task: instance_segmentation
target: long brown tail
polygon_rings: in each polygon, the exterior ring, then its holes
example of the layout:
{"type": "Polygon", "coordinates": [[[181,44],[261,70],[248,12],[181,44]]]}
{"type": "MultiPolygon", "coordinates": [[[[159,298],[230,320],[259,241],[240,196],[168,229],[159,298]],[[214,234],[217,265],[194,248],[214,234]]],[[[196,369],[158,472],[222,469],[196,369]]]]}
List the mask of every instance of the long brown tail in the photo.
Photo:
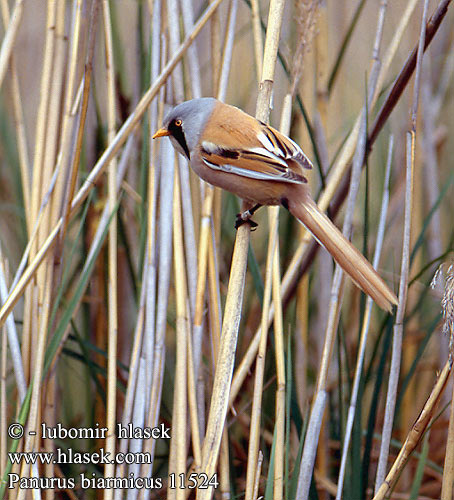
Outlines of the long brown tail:
{"type": "Polygon", "coordinates": [[[342,268],[363,291],[369,295],[381,308],[390,312],[392,311],[392,304],[397,305],[398,301],[395,295],[384,282],[371,265],[365,258],[343,235],[334,225],[326,215],[319,210],[315,203],[310,199],[306,198],[305,202],[289,203],[289,209],[292,214],[303,223],[306,227],[329,252],[336,261],[342,268]]]}

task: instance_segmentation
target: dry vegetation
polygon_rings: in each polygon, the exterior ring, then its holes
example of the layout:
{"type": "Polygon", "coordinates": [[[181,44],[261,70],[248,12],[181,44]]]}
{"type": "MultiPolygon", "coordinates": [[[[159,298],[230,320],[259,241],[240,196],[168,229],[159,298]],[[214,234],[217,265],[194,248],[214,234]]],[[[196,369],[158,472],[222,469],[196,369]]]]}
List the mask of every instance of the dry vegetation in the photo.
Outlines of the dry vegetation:
{"type": "Polygon", "coordinates": [[[453,222],[453,127],[454,19],[450,0],[342,0],[210,0],[0,0],[3,33],[0,54],[0,326],[1,330],[0,499],[146,499],[258,499],[452,499],[454,495],[454,411],[449,355],[454,322],[453,222]],[[264,208],[257,214],[258,230],[233,229],[240,200],[201,183],[166,141],[150,141],[166,110],[177,101],[211,95],[238,106],[288,133],[302,146],[315,165],[310,180],[314,197],[364,252],[400,298],[393,315],[383,313],[352,284],[284,209],[264,208]],[[89,463],[11,464],[9,452],[96,452],[101,448],[107,453],[145,453],[154,465],[89,463]],[[106,435],[91,439],[42,439],[42,424],[67,428],[108,428],[106,435]],[[171,439],[118,439],[115,423],[141,428],[170,427],[171,439]],[[154,488],[111,489],[103,478],[155,478],[154,488]],[[192,473],[216,478],[216,488],[170,488],[192,473]],[[24,438],[7,437],[14,421],[24,426],[24,438]],[[97,482],[97,488],[81,484],[82,476],[97,482]]]}

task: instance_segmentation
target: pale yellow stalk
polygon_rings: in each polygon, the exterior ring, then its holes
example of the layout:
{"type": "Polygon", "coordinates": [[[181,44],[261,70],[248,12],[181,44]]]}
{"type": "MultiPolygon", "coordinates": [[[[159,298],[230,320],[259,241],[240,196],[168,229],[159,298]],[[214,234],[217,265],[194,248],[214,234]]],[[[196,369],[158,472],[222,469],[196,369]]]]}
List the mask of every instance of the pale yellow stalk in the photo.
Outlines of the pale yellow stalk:
{"type": "Polygon", "coordinates": [[[451,500],[454,496],[454,385],[453,388],[453,394],[450,405],[451,407],[450,412],[448,432],[444,464],[442,485],[441,496],[441,500],[451,500]]]}
{"type": "Polygon", "coordinates": [[[251,0],[252,22],[255,61],[256,65],[257,79],[259,81],[261,77],[263,69],[263,44],[262,31],[260,19],[259,0],[251,0]]]}
{"type": "MultiPolygon", "coordinates": [[[[8,411],[7,402],[7,339],[6,328],[4,327],[0,329],[1,343],[1,355],[0,378],[0,477],[4,477],[4,475],[7,463],[7,409],[8,411]]],[[[0,264],[4,270],[5,267],[5,263],[3,258],[0,264]]]]}
{"type": "MultiPolygon", "coordinates": [[[[202,463],[201,472],[206,473],[209,478],[213,476],[218,458],[220,443],[222,435],[220,431],[224,425],[227,409],[227,400],[225,396],[229,391],[240,318],[244,286],[249,238],[250,231],[246,224],[238,229],[232,260],[232,266],[226,303],[225,307],[221,341],[212,392],[213,396],[211,402],[206,433],[202,448],[202,463]]],[[[209,500],[213,493],[212,488],[207,489],[199,489],[197,493],[197,500],[209,500]]]]}
{"type": "MultiPolygon", "coordinates": [[[[51,260],[47,259],[44,269],[43,297],[39,309],[34,310],[36,314],[39,310],[40,314],[35,316],[39,331],[37,336],[38,340],[34,347],[36,355],[32,361],[34,364],[32,373],[33,383],[30,406],[25,435],[24,452],[38,451],[39,447],[39,423],[40,407],[42,400],[42,378],[44,358],[45,354],[48,328],[48,323],[51,305],[50,300],[52,293],[52,270],[53,266],[51,260]],[[29,433],[34,432],[34,434],[29,433]]],[[[23,461],[20,474],[21,476],[30,477],[30,465],[23,461]]],[[[27,490],[19,488],[17,500],[24,500],[27,490]]]]}
{"type": "MultiPolygon", "coordinates": [[[[174,265],[175,271],[176,309],[176,357],[172,420],[172,434],[170,446],[169,465],[169,474],[174,473],[176,478],[186,473],[187,447],[187,385],[188,361],[189,323],[188,296],[186,278],[186,270],[184,254],[184,246],[182,228],[180,183],[178,169],[176,166],[175,173],[173,216],[174,265]]],[[[168,488],[167,493],[167,499],[185,500],[186,489],[178,488],[174,489],[168,488]]]]}
{"type": "MultiPolygon", "coordinates": [[[[284,493],[284,465],[285,443],[285,414],[286,390],[285,367],[284,343],[283,320],[283,312],[281,296],[280,261],[279,245],[277,243],[274,250],[272,275],[273,285],[272,290],[273,302],[275,307],[274,324],[274,329],[276,368],[276,379],[277,391],[276,389],[275,436],[274,467],[274,500],[282,500],[284,493]]],[[[277,218],[279,209],[278,207],[272,207],[277,213],[277,218]]]]}
{"type": "Polygon", "coordinates": [[[263,380],[265,368],[266,351],[268,336],[268,321],[272,287],[272,277],[274,254],[277,243],[278,227],[278,207],[268,207],[270,232],[269,233],[265,275],[265,283],[261,323],[261,332],[258,352],[256,362],[254,385],[254,390],[252,398],[251,423],[249,433],[249,440],[245,500],[253,500],[254,489],[259,448],[259,439],[261,435],[261,427],[260,429],[263,389],[263,380]]]}
{"type": "Polygon", "coordinates": [[[21,23],[24,5],[24,0],[16,0],[8,26],[6,30],[0,50],[0,88],[2,84],[7,71],[10,58],[17,34],[21,23]]]}
{"type": "MultiPolygon", "coordinates": [[[[30,192],[31,188],[30,181],[30,167],[29,152],[27,142],[24,120],[24,114],[17,70],[16,59],[13,53],[10,54],[10,67],[11,87],[14,115],[16,128],[17,144],[19,158],[19,162],[21,174],[21,182],[24,201],[24,210],[29,234],[31,231],[31,222],[29,218],[30,214],[30,192]]],[[[9,6],[7,0],[2,0],[0,4],[1,13],[5,30],[8,25],[10,20],[9,6]]]]}
{"type": "MultiPolygon", "coordinates": [[[[117,247],[118,243],[117,228],[117,216],[116,212],[112,215],[108,235],[108,328],[107,369],[107,405],[106,426],[108,430],[105,443],[106,452],[114,456],[116,449],[116,435],[115,431],[116,417],[117,357],[118,315],[118,264],[117,247]]],[[[113,142],[116,132],[116,92],[112,34],[112,25],[109,2],[107,0],[103,0],[102,5],[105,45],[107,84],[107,113],[108,139],[109,143],[113,142]]],[[[114,211],[117,201],[117,191],[116,187],[117,177],[117,162],[114,157],[110,162],[108,168],[108,199],[110,211],[114,211]]],[[[115,463],[109,463],[104,466],[104,477],[114,477],[115,463]]],[[[113,498],[113,488],[108,488],[105,492],[104,499],[109,500],[113,498]]]]}
{"type": "MultiPolygon", "coordinates": [[[[83,56],[80,52],[80,40],[83,8],[83,4],[82,0],[76,0],[75,4],[74,15],[72,22],[73,29],[71,34],[66,84],[64,105],[63,110],[61,139],[57,161],[57,168],[60,169],[56,184],[56,197],[63,200],[62,213],[63,221],[63,229],[67,226],[66,218],[75,185],[76,172],[78,166],[74,162],[70,163],[70,150],[74,132],[74,128],[77,123],[77,117],[82,99],[84,84],[84,78],[80,83],[78,92],[75,91],[76,87],[76,73],[78,66],[83,58],[83,56]]],[[[63,240],[65,231],[63,230],[59,239],[63,240]]]]}

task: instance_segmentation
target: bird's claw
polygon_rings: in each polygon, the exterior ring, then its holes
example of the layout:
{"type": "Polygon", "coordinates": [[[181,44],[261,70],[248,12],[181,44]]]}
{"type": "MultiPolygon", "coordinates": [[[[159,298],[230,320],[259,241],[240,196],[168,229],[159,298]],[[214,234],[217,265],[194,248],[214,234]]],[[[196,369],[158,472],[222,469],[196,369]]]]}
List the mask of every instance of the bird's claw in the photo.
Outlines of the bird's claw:
{"type": "Polygon", "coordinates": [[[256,222],[251,219],[251,218],[253,214],[248,210],[242,213],[238,213],[236,216],[235,227],[235,229],[237,229],[244,224],[247,223],[251,226],[251,231],[255,231],[258,225],[256,222]]]}

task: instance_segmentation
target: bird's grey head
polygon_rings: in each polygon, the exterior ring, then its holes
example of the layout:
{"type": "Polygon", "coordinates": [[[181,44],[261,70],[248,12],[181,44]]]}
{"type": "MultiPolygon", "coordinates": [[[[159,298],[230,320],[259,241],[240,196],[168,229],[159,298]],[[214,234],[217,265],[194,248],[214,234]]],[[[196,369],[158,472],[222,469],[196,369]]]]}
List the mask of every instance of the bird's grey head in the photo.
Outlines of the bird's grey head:
{"type": "Polygon", "coordinates": [[[175,148],[183,155],[190,159],[190,154],[195,148],[217,101],[213,98],[198,98],[181,103],[168,112],[163,122],[163,126],[170,134],[171,141],[175,148]]]}

